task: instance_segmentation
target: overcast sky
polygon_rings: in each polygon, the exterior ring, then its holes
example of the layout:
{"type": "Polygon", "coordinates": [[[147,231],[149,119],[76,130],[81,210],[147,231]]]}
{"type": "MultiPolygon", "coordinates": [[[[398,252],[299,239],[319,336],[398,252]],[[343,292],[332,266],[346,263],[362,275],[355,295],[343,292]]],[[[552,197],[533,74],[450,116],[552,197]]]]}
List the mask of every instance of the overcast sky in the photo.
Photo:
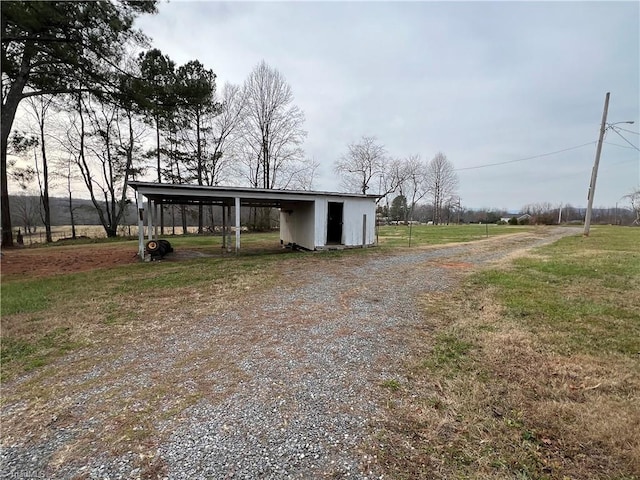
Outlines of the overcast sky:
{"type": "MultiPolygon", "coordinates": [[[[321,164],[314,187],[319,190],[340,190],[339,180],[333,172],[333,163],[346,151],[346,145],[365,135],[376,136],[394,158],[417,154],[428,160],[442,151],[459,171],[461,203],[472,208],[490,207],[517,210],[527,203],[547,202],[585,206],[606,91],[611,92],[608,122],[635,120],[635,125],[619,125],[629,131],[619,132],[636,147],[640,144],[640,2],[257,2],[174,1],[160,4],[158,15],[141,18],[137,25],[151,38],[152,44],[180,64],[196,58],[217,74],[219,88],[226,82],[241,84],[261,59],[281,72],[292,87],[297,105],[306,113],[306,155],[321,164]],[[588,144],[571,150],[526,161],[512,161],[588,144]],[[474,169],[470,167],[511,161],[504,165],[474,169]]],[[[603,149],[594,204],[612,206],[640,183],[640,153],[614,132],[609,130],[603,149]]]]}

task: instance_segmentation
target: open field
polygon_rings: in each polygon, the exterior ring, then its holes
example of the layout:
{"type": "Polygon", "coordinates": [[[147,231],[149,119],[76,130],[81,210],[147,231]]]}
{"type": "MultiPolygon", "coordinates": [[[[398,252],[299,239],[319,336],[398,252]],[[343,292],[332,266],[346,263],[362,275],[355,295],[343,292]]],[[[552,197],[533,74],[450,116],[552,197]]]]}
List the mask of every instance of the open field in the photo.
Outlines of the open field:
{"type": "MultiPolygon", "coordinates": [[[[2,281],[25,280],[30,278],[79,272],[133,264],[137,262],[136,252],[138,247],[137,240],[124,237],[107,239],[97,231],[93,237],[84,239],[56,241],[52,244],[38,243],[21,248],[7,251],[2,262],[2,281]]],[[[533,231],[535,227],[499,226],[493,225],[413,226],[411,230],[406,226],[381,226],[378,231],[379,248],[383,249],[409,247],[409,238],[413,247],[479,240],[494,236],[533,231]]],[[[189,257],[202,256],[219,257],[228,256],[229,252],[222,250],[222,237],[218,235],[166,235],[162,237],[168,239],[177,251],[175,255],[167,257],[167,261],[183,260],[189,257]]],[[[282,252],[279,242],[279,232],[267,233],[243,233],[241,241],[242,255],[249,255],[282,252]]],[[[56,227],[56,231],[67,233],[64,227],[56,227]]],[[[235,239],[231,238],[231,246],[235,245],[235,239]]],[[[102,230],[94,226],[93,230],[102,230]]]]}
{"type": "Polygon", "coordinates": [[[379,226],[379,246],[397,247],[431,245],[443,244],[457,242],[465,242],[509,234],[534,231],[536,227],[486,224],[467,224],[463,225],[413,225],[411,227],[404,225],[379,226]]]}
{"type": "Polygon", "coordinates": [[[488,240],[474,226],[414,226],[412,249],[390,246],[408,244],[407,227],[382,227],[379,248],[310,254],[280,249],[277,234],[243,234],[243,255],[223,254],[213,237],[174,237],[175,257],[162,262],[142,263],[135,261],[136,241],[7,250],[2,259],[2,293],[3,457],[11,465],[28,465],[52,478],[111,478],[137,471],[140,478],[178,477],[181,464],[206,465],[214,471],[278,478],[279,469],[254,455],[277,447],[296,456],[283,458],[294,478],[377,478],[564,478],[637,478],[638,441],[632,434],[639,420],[639,299],[631,293],[640,289],[639,229],[595,227],[589,240],[576,235],[577,229],[491,226],[488,240]],[[66,270],[46,269],[6,270],[16,255],[31,266],[68,258],[66,270]],[[529,246],[573,234],[557,244],[527,253],[529,246]],[[111,263],[91,265],[103,257],[103,249],[114,249],[111,263]],[[328,443],[322,432],[350,441],[328,443]],[[299,440],[313,446],[313,452],[293,446],[299,440]],[[437,247],[454,239],[477,242],[437,247]],[[212,457],[202,456],[209,448],[225,448],[212,457]]]}
{"type": "MultiPolygon", "coordinates": [[[[534,227],[486,224],[474,224],[470,225],[414,225],[410,227],[405,225],[387,225],[378,227],[377,235],[381,246],[409,246],[409,239],[414,246],[478,240],[489,236],[509,234],[520,231],[529,231],[534,227]]],[[[95,225],[77,225],[76,230],[77,237],[85,237],[91,241],[98,242],[108,241],[117,242],[136,237],[138,233],[137,225],[121,226],[117,233],[123,238],[107,239],[103,227],[95,225]]],[[[197,227],[192,226],[187,228],[190,235],[183,237],[181,227],[176,227],[176,235],[171,235],[171,228],[167,228],[166,235],[161,236],[170,240],[180,242],[182,238],[187,238],[183,245],[221,245],[221,237],[219,233],[215,235],[207,234],[196,237],[197,227]]],[[[41,246],[45,244],[45,233],[43,227],[39,227],[36,233],[24,235],[24,242],[26,246],[41,246]]],[[[72,234],[71,226],[66,225],[52,227],[52,237],[54,242],[71,238],[72,234]]],[[[258,238],[266,240],[272,239],[278,242],[278,232],[273,232],[258,238]]],[[[83,240],[77,240],[74,244],[87,243],[83,240]]]]}
{"type": "MultiPolygon", "coordinates": [[[[85,239],[106,239],[106,234],[104,228],[100,225],[76,225],[76,236],[85,239]]],[[[24,245],[28,246],[46,244],[45,228],[40,225],[35,232],[25,234],[23,230],[24,245]]],[[[53,242],[72,238],[72,229],[71,225],[57,225],[52,227],[52,238],[53,242]]],[[[122,237],[135,237],[138,233],[138,225],[123,225],[118,228],[118,235],[122,237]]],[[[187,229],[187,233],[192,234],[197,234],[197,227],[190,225],[187,229]]],[[[175,227],[176,235],[183,235],[182,227],[175,227]]],[[[171,237],[172,228],[168,226],[166,233],[171,237]]],[[[110,239],[110,241],[117,241],[117,239],[110,239]]],[[[14,232],[14,241],[16,235],[14,232]]]]}

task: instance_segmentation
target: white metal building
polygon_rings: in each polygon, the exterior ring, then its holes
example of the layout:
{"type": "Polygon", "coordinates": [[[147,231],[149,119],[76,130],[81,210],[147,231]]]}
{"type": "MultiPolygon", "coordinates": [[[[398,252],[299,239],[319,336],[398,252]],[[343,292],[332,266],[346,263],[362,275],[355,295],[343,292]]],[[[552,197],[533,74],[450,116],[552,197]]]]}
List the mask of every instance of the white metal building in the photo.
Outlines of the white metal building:
{"type": "Polygon", "coordinates": [[[240,207],[274,207],[280,209],[280,239],[283,244],[289,244],[306,249],[311,250],[342,246],[349,247],[374,245],[375,241],[375,213],[377,196],[326,192],[259,189],[231,187],[166,184],[139,182],[128,183],[137,193],[139,232],[139,252],[142,259],[144,255],[144,221],[146,217],[148,239],[157,238],[156,228],[157,206],[163,204],[219,205],[227,215],[222,216],[231,223],[231,211],[233,207],[235,219],[236,251],[240,249],[240,207]]]}

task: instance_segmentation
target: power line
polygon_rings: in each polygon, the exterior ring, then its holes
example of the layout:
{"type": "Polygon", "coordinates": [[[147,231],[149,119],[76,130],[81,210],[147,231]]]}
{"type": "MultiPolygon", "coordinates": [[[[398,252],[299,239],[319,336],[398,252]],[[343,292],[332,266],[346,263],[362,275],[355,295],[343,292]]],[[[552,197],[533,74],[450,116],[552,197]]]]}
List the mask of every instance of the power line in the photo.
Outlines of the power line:
{"type": "MultiPolygon", "coordinates": [[[[618,165],[637,162],[636,158],[632,160],[626,160],[622,161],[604,165],[603,168],[609,168],[618,165]]],[[[629,148],[631,147],[627,147],[625,148],[629,148]]]]}
{"type": "Polygon", "coordinates": [[[513,160],[507,161],[468,167],[458,168],[454,171],[459,171],[477,169],[508,164],[530,160],[540,158],[557,154],[595,144],[596,142],[592,141],[590,142],[575,146],[556,151],[541,154],[529,157],[513,160]]]}
{"type": "Polygon", "coordinates": [[[608,142],[604,142],[605,144],[615,146],[622,148],[629,149],[634,149],[634,147],[625,145],[622,145],[614,143],[608,142]]]}
{"type": "Polygon", "coordinates": [[[622,131],[623,131],[637,135],[640,135],[640,132],[638,132],[631,130],[623,128],[617,127],[616,128],[618,129],[622,131]]]}
{"type": "Polygon", "coordinates": [[[621,134],[619,133],[617,128],[612,128],[613,131],[632,147],[637,150],[640,151],[640,148],[639,148],[628,140],[621,134]]]}

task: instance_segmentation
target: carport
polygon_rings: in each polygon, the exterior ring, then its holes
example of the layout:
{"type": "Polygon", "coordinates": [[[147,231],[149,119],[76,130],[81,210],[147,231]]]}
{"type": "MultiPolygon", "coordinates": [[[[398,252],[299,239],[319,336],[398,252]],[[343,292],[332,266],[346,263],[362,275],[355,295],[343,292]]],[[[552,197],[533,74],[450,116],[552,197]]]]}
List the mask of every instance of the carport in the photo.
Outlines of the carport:
{"type": "Polygon", "coordinates": [[[240,215],[241,207],[268,207],[280,209],[280,239],[282,243],[294,245],[309,250],[321,249],[332,245],[341,246],[367,246],[375,243],[375,209],[378,196],[324,192],[264,189],[240,187],[208,186],[138,182],[128,182],[137,195],[139,248],[139,256],[144,259],[144,247],[145,217],[147,222],[146,229],[149,241],[157,237],[157,205],[217,205],[223,209],[223,218],[231,225],[231,210],[233,206],[235,217],[235,252],[240,251],[241,228],[240,215]]]}

